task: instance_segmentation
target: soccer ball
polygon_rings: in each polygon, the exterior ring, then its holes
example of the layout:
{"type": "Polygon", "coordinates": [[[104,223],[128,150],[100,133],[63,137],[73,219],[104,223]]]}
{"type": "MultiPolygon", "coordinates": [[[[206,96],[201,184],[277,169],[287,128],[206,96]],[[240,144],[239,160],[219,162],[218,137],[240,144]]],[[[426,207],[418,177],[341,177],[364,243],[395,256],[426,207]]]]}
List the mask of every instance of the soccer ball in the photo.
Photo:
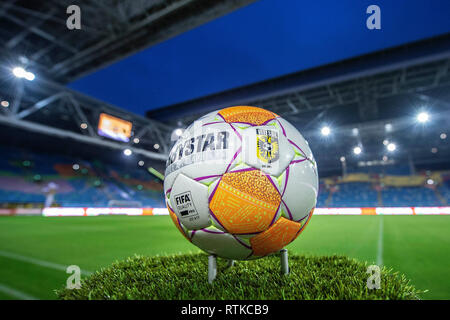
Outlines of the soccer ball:
{"type": "Polygon", "coordinates": [[[175,225],[186,239],[207,253],[228,259],[243,260],[260,258],[279,250],[297,238],[309,221],[316,203],[318,188],[318,177],[316,163],[307,142],[293,126],[275,113],[260,108],[248,106],[235,106],[212,112],[197,120],[186,129],[171,149],[166,165],[164,185],[165,200],[170,215],[175,225]]]}

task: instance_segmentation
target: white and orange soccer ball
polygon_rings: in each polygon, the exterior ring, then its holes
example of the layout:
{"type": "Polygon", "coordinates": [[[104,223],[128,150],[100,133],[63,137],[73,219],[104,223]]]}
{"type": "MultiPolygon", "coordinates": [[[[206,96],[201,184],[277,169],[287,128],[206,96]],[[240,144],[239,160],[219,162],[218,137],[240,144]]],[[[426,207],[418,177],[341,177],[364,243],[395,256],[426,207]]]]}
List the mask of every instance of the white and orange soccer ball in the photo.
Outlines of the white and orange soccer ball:
{"type": "Polygon", "coordinates": [[[297,130],[288,122],[274,113],[260,108],[248,106],[235,106],[210,113],[196,121],[185,130],[171,150],[166,168],[164,185],[165,199],[171,218],[181,233],[192,243],[206,252],[223,258],[240,260],[260,258],[279,250],[297,238],[309,221],[316,203],[318,188],[318,177],[316,163],[307,142],[297,130]]]}

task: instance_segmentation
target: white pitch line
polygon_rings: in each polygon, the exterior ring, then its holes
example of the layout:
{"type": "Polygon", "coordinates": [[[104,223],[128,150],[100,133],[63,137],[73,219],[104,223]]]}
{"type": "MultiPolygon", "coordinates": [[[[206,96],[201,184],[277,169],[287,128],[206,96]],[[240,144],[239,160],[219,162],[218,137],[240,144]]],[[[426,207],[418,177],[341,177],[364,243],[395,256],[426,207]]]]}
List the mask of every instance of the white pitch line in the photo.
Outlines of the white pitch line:
{"type": "Polygon", "coordinates": [[[380,215],[380,219],[379,228],[378,238],[377,253],[376,264],[381,267],[383,264],[383,221],[383,215],[380,215]]]}
{"type": "Polygon", "coordinates": [[[37,298],[25,293],[15,289],[9,287],[5,285],[0,283],[0,292],[4,293],[12,297],[23,300],[38,300],[37,298]]]}
{"type": "MultiPolygon", "coordinates": [[[[67,266],[55,263],[24,256],[18,254],[0,250],[0,256],[32,264],[61,271],[66,272],[67,266]]],[[[85,270],[81,270],[81,274],[82,274],[87,276],[92,274],[93,272],[85,270]]]]}

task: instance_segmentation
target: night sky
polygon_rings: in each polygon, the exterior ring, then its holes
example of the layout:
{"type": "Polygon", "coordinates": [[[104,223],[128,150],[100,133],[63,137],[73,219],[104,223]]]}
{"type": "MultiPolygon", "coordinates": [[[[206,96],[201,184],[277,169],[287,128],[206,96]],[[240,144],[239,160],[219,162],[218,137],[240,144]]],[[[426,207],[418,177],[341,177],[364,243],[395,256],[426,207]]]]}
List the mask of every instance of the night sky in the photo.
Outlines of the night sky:
{"type": "Polygon", "coordinates": [[[154,109],[255,82],[333,62],[401,44],[450,32],[450,1],[442,0],[370,0],[323,0],[313,1],[291,0],[261,0],[134,55],[71,83],[69,87],[139,114],[143,114],[150,109],[154,109]],[[366,25],[366,7],[376,3],[381,9],[381,30],[367,30],[366,25]]]}

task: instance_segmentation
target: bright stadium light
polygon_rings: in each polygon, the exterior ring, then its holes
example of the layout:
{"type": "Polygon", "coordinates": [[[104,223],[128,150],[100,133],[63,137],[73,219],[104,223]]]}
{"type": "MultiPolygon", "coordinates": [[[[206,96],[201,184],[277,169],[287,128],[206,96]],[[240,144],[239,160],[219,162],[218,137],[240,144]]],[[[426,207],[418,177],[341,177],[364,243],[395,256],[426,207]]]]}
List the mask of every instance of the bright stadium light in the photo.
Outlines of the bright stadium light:
{"type": "Polygon", "coordinates": [[[18,78],[24,78],[26,73],[25,69],[21,67],[14,67],[12,71],[14,75],[18,78]]]}
{"type": "Polygon", "coordinates": [[[383,145],[387,146],[389,143],[390,142],[386,139],[384,140],[383,141],[383,145]]]}
{"type": "Polygon", "coordinates": [[[155,144],[154,144],[153,148],[154,146],[154,149],[158,150],[160,147],[161,146],[157,143],[155,144]]]}
{"type": "Polygon", "coordinates": [[[9,107],[9,102],[5,100],[2,100],[4,101],[0,101],[2,102],[0,103],[2,107],[6,107],[5,108],[9,107]]]}
{"type": "Polygon", "coordinates": [[[362,153],[362,151],[361,147],[357,146],[355,148],[354,146],[353,153],[356,155],[358,155],[362,153]]]}
{"type": "Polygon", "coordinates": [[[359,133],[359,132],[358,128],[353,128],[352,130],[352,134],[353,136],[357,136],[359,133]]]}
{"type": "Polygon", "coordinates": [[[34,73],[30,72],[26,72],[24,78],[30,81],[32,81],[36,78],[35,77],[34,73]]]}
{"type": "Polygon", "coordinates": [[[433,185],[434,183],[435,182],[431,179],[428,179],[427,182],[428,185],[433,185]]]}
{"type": "Polygon", "coordinates": [[[441,133],[440,135],[440,139],[444,140],[444,139],[448,138],[447,137],[446,133],[441,133]]]}
{"type": "Polygon", "coordinates": [[[72,170],[79,170],[80,167],[79,164],[73,164],[72,168],[74,169],[72,170]]]}
{"type": "Polygon", "coordinates": [[[391,132],[392,130],[392,124],[391,123],[387,123],[386,125],[385,123],[385,128],[386,132],[391,132]]]}
{"type": "Polygon", "coordinates": [[[81,129],[87,129],[88,125],[85,123],[81,123],[80,125],[81,129]]]}
{"type": "Polygon", "coordinates": [[[32,81],[35,79],[35,75],[31,72],[26,71],[24,68],[20,67],[16,67],[12,69],[12,73],[18,78],[24,78],[30,81],[32,81]]]}
{"type": "Polygon", "coordinates": [[[389,143],[387,146],[387,150],[391,152],[395,151],[396,149],[396,145],[393,143],[389,143]]]}
{"type": "Polygon", "coordinates": [[[179,128],[174,131],[175,133],[175,135],[180,136],[182,135],[183,131],[181,128],[179,128]]]}
{"type": "Polygon", "coordinates": [[[385,163],[388,159],[388,158],[385,154],[382,158],[382,159],[385,163]]]}
{"type": "Polygon", "coordinates": [[[140,139],[136,137],[136,138],[133,139],[133,141],[136,145],[137,144],[140,142],[140,139]]]}
{"type": "Polygon", "coordinates": [[[140,160],[138,163],[138,165],[141,167],[145,165],[143,164],[145,164],[143,160],[140,160]]]}
{"type": "Polygon", "coordinates": [[[420,112],[417,116],[417,121],[421,123],[424,123],[428,121],[429,119],[429,114],[425,112],[420,112]]]}
{"type": "Polygon", "coordinates": [[[340,159],[341,162],[345,162],[346,160],[347,159],[343,156],[341,156],[340,159]]]}
{"type": "Polygon", "coordinates": [[[322,126],[321,133],[324,136],[328,136],[331,132],[330,128],[328,126],[324,126],[323,128],[322,126]]]}
{"type": "Polygon", "coordinates": [[[127,150],[126,148],[123,152],[125,156],[129,156],[133,153],[132,152],[131,150],[127,148],[127,150]]]}

